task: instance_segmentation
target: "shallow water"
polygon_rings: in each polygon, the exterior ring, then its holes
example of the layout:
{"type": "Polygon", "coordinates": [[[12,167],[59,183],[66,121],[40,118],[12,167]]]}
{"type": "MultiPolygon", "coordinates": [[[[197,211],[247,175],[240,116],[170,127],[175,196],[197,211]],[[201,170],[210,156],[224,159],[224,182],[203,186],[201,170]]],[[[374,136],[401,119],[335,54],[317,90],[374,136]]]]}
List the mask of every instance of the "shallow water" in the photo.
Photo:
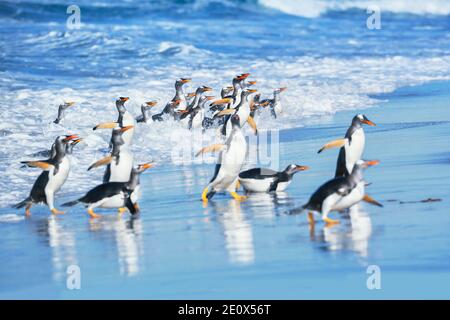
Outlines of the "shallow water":
{"type": "MultiPolygon", "coordinates": [[[[290,1],[190,1],[150,2],[80,1],[82,29],[67,30],[66,4],[57,0],[39,1],[3,1],[0,5],[0,88],[2,118],[9,120],[0,123],[0,191],[0,298],[447,298],[449,279],[449,169],[448,134],[450,126],[448,82],[432,82],[450,79],[449,1],[427,1],[427,5],[382,0],[382,30],[367,30],[366,1],[323,1],[321,6],[290,1]],[[252,196],[241,205],[221,194],[204,210],[198,196],[213,174],[213,164],[187,158],[185,162],[172,155],[175,148],[183,145],[195,153],[201,145],[200,137],[171,122],[138,127],[133,147],[138,162],[153,160],[157,165],[142,177],[141,217],[134,219],[103,210],[104,218],[91,222],[81,207],[72,208],[65,216],[50,217],[45,207],[35,207],[31,219],[25,219],[22,212],[8,208],[25,197],[38,172],[21,168],[19,161],[29,159],[31,154],[49,147],[57,134],[77,131],[85,140],[75,150],[73,171],[57,198],[59,204],[77,197],[101,180],[101,169],[86,173],[87,166],[105,153],[109,132],[92,132],[94,124],[116,118],[114,98],[129,95],[128,109],[137,114],[141,102],[158,98],[160,109],[171,96],[174,78],[190,76],[194,79],[187,92],[204,83],[213,87],[216,94],[236,74],[250,71],[264,97],[277,87],[288,86],[282,99],[286,111],[277,121],[264,116],[259,124],[262,137],[268,129],[284,129],[271,138],[279,138],[279,157],[264,165],[281,168],[292,162],[312,166],[310,171],[299,173],[285,194],[252,196]],[[304,203],[312,192],[333,174],[337,152],[332,150],[317,156],[316,151],[324,142],[343,135],[353,114],[362,111],[379,126],[367,129],[366,157],[381,159],[381,165],[367,170],[368,192],[385,205],[384,209],[363,204],[352,211],[336,228],[326,229],[320,223],[312,233],[304,216],[286,216],[286,210],[304,203]],[[66,271],[69,264],[81,267],[82,290],[66,290],[66,271]],[[367,290],[367,266],[375,264],[382,269],[382,290],[367,290]],[[58,104],[64,100],[77,100],[77,106],[68,112],[61,126],[52,124],[58,104]],[[407,203],[429,198],[440,198],[441,202],[407,203]]],[[[214,142],[214,130],[202,138],[214,142]]]]}
{"type": "Polygon", "coordinates": [[[27,220],[10,209],[2,209],[1,263],[1,297],[71,298],[448,298],[450,271],[448,247],[450,219],[448,208],[450,168],[449,154],[444,152],[447,145],[450,120],[447,105],[449,83],[434,83],[424,86],[404,89],[384,97],[391,102],[367,110],[366,115],[379,126],[366,129],[367,139],[366,158],[380,158],[381,165],[367,170],[368,192],[386,206],[381,208],[363,204],[342,218],[341,225],[329,229],[319,223],[311,232],[304,215],[292,216],[284,214],[288,209],[305,202],[310,193],[333,174],[336,152],[331,150],[318,156],[315,151],[328,139],[342,135],[353,112],[339,113],[327,123],[282,131],[280,135],[281,147],[281,168],[290,162],[311,165],[311,170],[297,174],[287,193],[251,195],[248,200],[240,204],[223,195],[217,195],[204,210],[198,197],[213,172],[212,165],[179,165],[165,164],[150,170],[143,176],[142,185],[144,195],[141,202],[142,214],[136,219],[105,211],[102,219],[90,222],[83,208],[72,209],[65,216],[49,217],[44,208],[27,220]],[[80,266],[82,290],[66,290],[66,267],[74,264],[80,266]],[[366,269],[370,264],[381,267],[381,290],[368,290],[366,269]],[[440,202],[420,203],[399,203],[439,197],[440,202]],[[432,103],[434,112],[422,113],[432,103]],[[437,90],[431,98],[426,93],[437,90]]]}

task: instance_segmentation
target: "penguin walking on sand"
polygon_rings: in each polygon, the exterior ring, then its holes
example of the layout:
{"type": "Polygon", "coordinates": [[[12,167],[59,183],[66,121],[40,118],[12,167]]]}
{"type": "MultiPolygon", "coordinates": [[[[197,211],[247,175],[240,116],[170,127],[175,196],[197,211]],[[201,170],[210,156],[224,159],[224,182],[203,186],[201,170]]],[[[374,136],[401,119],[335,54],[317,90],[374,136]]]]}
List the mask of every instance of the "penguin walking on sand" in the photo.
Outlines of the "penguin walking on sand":
{"type": "Polygon", "coordinates": [[[31,216],[31,211],[30,210],[33,204],[43,203],[47,205],[52,213],[53,214],[63,214],[64,212],[55,208],[54,203],[54,196],[56,192],[58,192],[67,179],[70,169],[70,162],[67,156],[67,146],[74,140],[79,138],[75,135],[63,135],[56,138],[51,150],[52,156],[48,160],[30,161],[23,161],[23,163],[30,167],[36,167],[42,169],[43,171],[38,177],[33,185],[29,196],[21,202],[15,205],[17,209],[25,207],[25,212],[26,216],[31,216]]]}
{"type": "Polygon", "coordinates": [[[243,187],[245,191],[250,192],[271,192],[284,191],[288,186],[290,184],[295,173],[302,171],[308,170],[310,168],[307,166],[303,166],[294,164],[290,164],[282,171],[277,171],[265,168],[254,168],[249,170],[243,171],[239,174],[239,182],[243,187]]]}
{"type": "Polygon", "coordinates": [[[94,168],[105,165],[107,166],[103,177],[103,183],[110,182],[125,182],[129,181],[131,172],[133,167],[133,160],[134,158],[132,153],[125,144],[123,136],[127,131],[132,129],[133,126],[120,127],[118,126],[113,129],[111,140],[112,149],[111,154],[97,161],[88,168],[88,171],[94,168]]]}
{"type": "Polygon", "coordinates": [[[368,167],[376,165],[380,162],[376,160],[364,161],[366,160],[358,160],[354,165],[351,175],[344,177],[338,177],[330,180],[321,186],[313,193],[308,202],[300,208],[292,210],[291,213],[299,213],[305,210],[309,210],[308,217],[310,224],[314,224],[313,212],[320,213],[323,221],[327,223],[327,225],[333,225],[339,223],[339,220],[336,220],[328,218],[328,214],[333,211],[341,212],[349,208],[363,200],[378,206],[383,206],[365,193],[365,189],[366,183],[363,178],[363,171],[368,167]]]}
{"type": "Polygon", "coordinates": [[[324,145],[318,152],[319,154],[324,150],[335,147],[340,147],[340,150],[336,166],[335,177],[348,176],[352,171],[355,163],[362,158],[365,145],[365,135],[362,124],[366,124],[370,126],[375,126],[375,124],[362,114],[357,114],[352,120],[352,122],[345,135],[344,139],[335,140],[324,145]]]}
{"type": "Polygon", "coordinates": [[[154,165],[147,163],[146,164],[142,164],[132,170],[130,178],[127,182],[110,182],[104,183],[95,187],[89,191],[82,197],[74,201],[64,203],[63,206],[73,206],[79,203],[82,203],[86,205],[88,213],[91,218],[98,218],[102,216],[95,213],[94,208],[117,208],[121,213],[125,211],[125,207],[133,215],[138,214],[140,210],[137,202],[140,183],[140,174],[154,165]]]}
{"type": "Polygon", "coordinates": [[[205,206],[208,202],[208,200],[212,198],[216,192],[221,192],[225,191],[230,193],[233,198],[239,201],[243,201],[247,197],[239,195],[236,191],[236,187],[239,173],[241,170],[246,157],[247,147],[247,143],[240,126],[240,117],[235,113],[231,118],[232,130],[225,144],[218,144],[207,147],[204,148],[197,153],[197,156],[202,153],[221,150],[215,169],[214,175],[207,186],[202,193],[202,199],[205,206]]]}
{"type": "Polygon", "coordinates": [[[64,102],[64,103],[58,106],[58,113],[57,117],[53,122],[58,125],[64,116],[65,110],[74,105],[76,103],[74,102],[64,102]]]}

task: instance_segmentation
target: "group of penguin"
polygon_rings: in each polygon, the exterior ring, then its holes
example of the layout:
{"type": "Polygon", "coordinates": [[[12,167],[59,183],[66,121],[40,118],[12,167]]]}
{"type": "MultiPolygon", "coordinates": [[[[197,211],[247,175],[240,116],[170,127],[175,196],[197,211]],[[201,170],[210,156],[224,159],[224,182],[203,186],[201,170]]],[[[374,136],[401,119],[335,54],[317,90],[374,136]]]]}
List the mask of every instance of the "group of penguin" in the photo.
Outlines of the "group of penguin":
{"type": "MultiPolygon", "coordinates": [[[[220,142],[201,149],[196,156],[208,152],[219,152],[218,158],[213,177],[200,195],[205,207],[216,192],[227,192],[239,202],[247,198],[237,192],[241,185],[246,192],[273,192],[285,190],[290,183],[294,174],[300,171],[309,170],[307,166],[291,164],[284,170],[280,172],[269,169],[258,168],[242,171],[247,155],[247,143],[242,129],[247,123],[257,135],[257,122],[264,109],[269,109],[272,117],[276,118],[282,111],[280,95],[286,88],[274,89],[273,98],[262,99],[255,89],[249,88],[255,85],[257,81],[248,81],[249,73],[234,76],[231,86],[222,88],[220,100],[204,94],[213,90],[209,87],[202,86],[192,93],[185,93],[182,87],[192,79],[182,78],[175,81],[175,95],[159,113],[151,114],[157,102],[153,101],[145,102],[141,107],[141,115],[135,118],[127,109],[125,105],[129,98],[121,97],[116,100],[118,115],[117,121],[97,124],[93,129],[112,129],[109,150],[109,155],[92,164],[88,170],[106,165],[102,183],[96,186],[80,198],[63,204],[63,206],[71,206],[81,203],[85,205],[90,218],[101,217],[93,210],[97,208],[117,208],[121,214],[127,210],[133,215],[139,213],[140,174],[154,165],[150,163],[139,164],[135,168],[133,154],[130,149],[137,123],[147,123],[172,119],[191,130],[200,128],[204,131],[213,127],[219,132],[220,142]]],[[[339,221],[328,218],[329,212],[345,210],[362,200],[381,205],[365,193],[365,183],[362,170],[379,162],[361,160],[365,143],[363,124],[376,125],[363,115],[356,115],[353,120],[344,138],[327,143],[319,152],[334,147],[340,147],[335,178],[322,185],[311,197],[307,204],[290,212],[294,213],[309,210],[308,217],[311,224],[315,221],[312,212],[320,213],[327,224],[335,224],[339,221]]],[[[16,209],[25,207],[25,215],[30,217],[32,204],[45,203],[54,215],[65,213],[55,208],[54,198],[68,177],[73,147],[82,140],[76,134],[57,136],[48,154],[48,159],[42,160],[23,161],[22,164],[42,170],[26,199],[15,205],[16,209]]],[[[66,102],[58,107],[58,116],[53,123],[60,124],[66,110],[75,104],[71,102],[66,102]]]]}

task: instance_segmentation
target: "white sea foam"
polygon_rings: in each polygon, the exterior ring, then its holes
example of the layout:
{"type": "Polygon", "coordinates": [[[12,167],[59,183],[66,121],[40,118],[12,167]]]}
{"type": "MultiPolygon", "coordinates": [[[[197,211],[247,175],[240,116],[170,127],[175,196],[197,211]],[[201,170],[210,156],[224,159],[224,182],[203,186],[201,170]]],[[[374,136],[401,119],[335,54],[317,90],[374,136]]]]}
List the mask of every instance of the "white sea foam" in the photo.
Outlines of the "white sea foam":
{"type": "MultiPolygon", "coordinates": [[[[227,63],[225,67],[192,70],[189,66],[168,66],[137,70],[137,76],[107,86],[101,85],[93,80],[87,81],[82,89],[73,88],[37,90],[27,89],[3,92],[2,117],[10,120],[1,127],[6,133],[0,136],[0,142],[2,146],[0,168],[2,175],[0,189],[9,191],[0,194],[0,206],[5,207],[21,200],[27,196],[32,184],[39,172],[35,169],[21,168],[20,160],[30,160],[30,154],[49,148],[58,134],[77,133],[85,140],[75,148],[74,165],[68,180],[61,191],[61,196],[87,190],[101,181],[102,169],[96,169],[89,173],[85,170],[91,163],[103,156],[106,151],[110,136],[109,130],[92,131],[92,127],[99,122],[115,120],[117,116],[114,101],[117,96],[129,96],[128,109],[137,116],[141,103],[150,99],[157,99],[159,111],[174,95],[173,82],[178,77],[192,77],[193,81],[186,91],[191,92],[197,86],[205,84],[214,88],[217,97],[221,87],[228,84],[234,75],[243,72],[251,72],[251,78],[258,81],[257,87],[264,97],[270,96],[273,89],[284,86],[289,88],[281,97],[285,112],[275,121],[266,111],[259,123],[260,130],[265,130],[303,126],[314,117],[328,116],[342,110],[361,109],[380,102],[369,95],[392,91],[399,87],[418,84],[432,80],[450,79],[450,56],[445,57],[416,59],[403,57],[379,58],[357,58],[347,59],[303,57],[286,61],[275,61],[259,60],[239,66],[227,63]],[[58,104],[65,100],[74,100],[78,104],[67,111],[65,119],[58,125],[52,122],[56,116],[58,104]]],[[[194,134],[172,121],[160,123],[138,124],[133,148],[137,162],[155,161],[160,165],[167,163],[177,163],[181,160],[174,156],[174,151],[181,147],[191,148],[194,154],[202,145],[202,139],[198,132],[194,134]]],[[[207,144],[215,141],[216,130],[208,130],[204,139],[207,144]]]]}
{"type": "Polygon", "coordinates": [[[332,0],[328,1],[322,0],[259,0],[260,4],[269,8],[277,10],[288,14],[312,18],[318,17],[330,10],[346,10],[356,8],[365,10],[375,5],[379,7],[381,11],[397,13],[406,13],[420,15],[432,14],[433,15],[450,15],[450,1],[446,0],[413,1],[405,0],[359,0],[355,1],[341,0],[332,0]]]}

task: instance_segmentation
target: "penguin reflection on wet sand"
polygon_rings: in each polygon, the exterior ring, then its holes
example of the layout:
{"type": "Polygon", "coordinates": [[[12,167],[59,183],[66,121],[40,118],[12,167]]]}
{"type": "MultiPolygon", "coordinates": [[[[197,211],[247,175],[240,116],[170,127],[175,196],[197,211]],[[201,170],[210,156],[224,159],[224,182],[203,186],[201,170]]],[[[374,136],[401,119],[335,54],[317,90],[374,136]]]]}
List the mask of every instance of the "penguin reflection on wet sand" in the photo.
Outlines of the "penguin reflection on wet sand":
{"type": "Polygon", "coordinates": [[[370,126],[375,126],[375,124],[364,115],[358,113],[352,120],[352,122],[345,135],[344,139],[335,140],[324,145],[318,152],[319,154],[324,150],[335,147],[340,147],[340,150],[336,167],[335,177],[348,176],[352,171],[355,163],[362,158],[365,145],[365,134],[362,125],[366,124],[370,126]]]}
{"type": "Polygon", "coordinates": [[[86,205],[88,213],[91,218],[98,218],[102,216],[95,213],[94,208],[117,208],[121,213],[125,211],[125,207],[133,215],[138,214],[140,210],[137,202],[140,183],[140,174],[153,166],[151,163],[145,163],[140,165],[132,170],[129,181],[125,182],[110,182],[104,183],[93,188],[82,197],[74,201],[64,203],[63,206],[73,206],[79,203],[83,203],[86,205]]]}
{"type": "Polygon", "coordinates": [[[290,184],[295,173],[302,171],[308,170],[310,168],[308,166],[304,166],[292,164],[289,164],[284,171],[277,171],[265,168],[255,168],[241,172],[239,175],[239,181],[245,191],[250,192],[269,192],[284,191],[288,186],[290,184]]]}
{"type": "Polygon", "coordinates": [[[323,221],[328,225],[333,225],[339,223],[339,221],[328,218],[328,214],[333,211],[341,212],[348,209],[362,200],[378,206],[383,206],[365,193],[365,189],[366,183],[363,178],[363,171],[367,168],[379,164],[379,160],[371,160],[367,161],[363,160],[358,160],[355,164],[351,174],[345,177],[337,177],[325,183],[315,191],[306,204],[299,208],[290,211],[291,214],[301,213],[304,210],[309,210],[308,217],[310,224],[314,224],[313,212],[320,213],[323,221]]]}
{"type": "Polygon", "coordinates": [[[247,143],[240,126],[240,117],[236,114],[231,117],[232,130],[225,144],[217,144],[204,148],[197,153],[197,157],[201,153],[221,150],[215,169],[214,175],[210,182],[202,193],[202,200],[205,205],[207,205],[209,199],[213,197],[216,192],[221,192],[225,191],[230,193],[233,198],[239,201],[243,201],[247,197],[239,195],[236,191],[236,187],[239,173],[245,161],[247,148],[247,143]]]}
{"type": "Polygon", "coordinates": [[[67,156],[67,145],[71,143],[72,140],[78,140],[78,135],[62,135],[57,138],[54,143],[51,150],[52,156],[48,160],[32,161],[25,161],[21,162],[31,167],[36,167],[42,169],[43,171],[34,183],[29,196],[21,202],[15,205],[17,209],[25,207],[25,215],[30,217],[31,213],[30,209],[33,204],[43,203],[47,205],[53,214],[60,214],[65,213],[55,208],[54,203],[54,195],[60,189],[67,179],[70,169],[70,162],[67,156]]]}
{"type": "Polygon", "coordinates": [[[66,110],[70,107],[74,105],[76,103],[74,102],[64,102],[63,104],[59,105],[58,109],[58,113],[57,118],[53,121],[55,124],[59,124],[61,121],[64,115],[65,111],[66,110]]]}

